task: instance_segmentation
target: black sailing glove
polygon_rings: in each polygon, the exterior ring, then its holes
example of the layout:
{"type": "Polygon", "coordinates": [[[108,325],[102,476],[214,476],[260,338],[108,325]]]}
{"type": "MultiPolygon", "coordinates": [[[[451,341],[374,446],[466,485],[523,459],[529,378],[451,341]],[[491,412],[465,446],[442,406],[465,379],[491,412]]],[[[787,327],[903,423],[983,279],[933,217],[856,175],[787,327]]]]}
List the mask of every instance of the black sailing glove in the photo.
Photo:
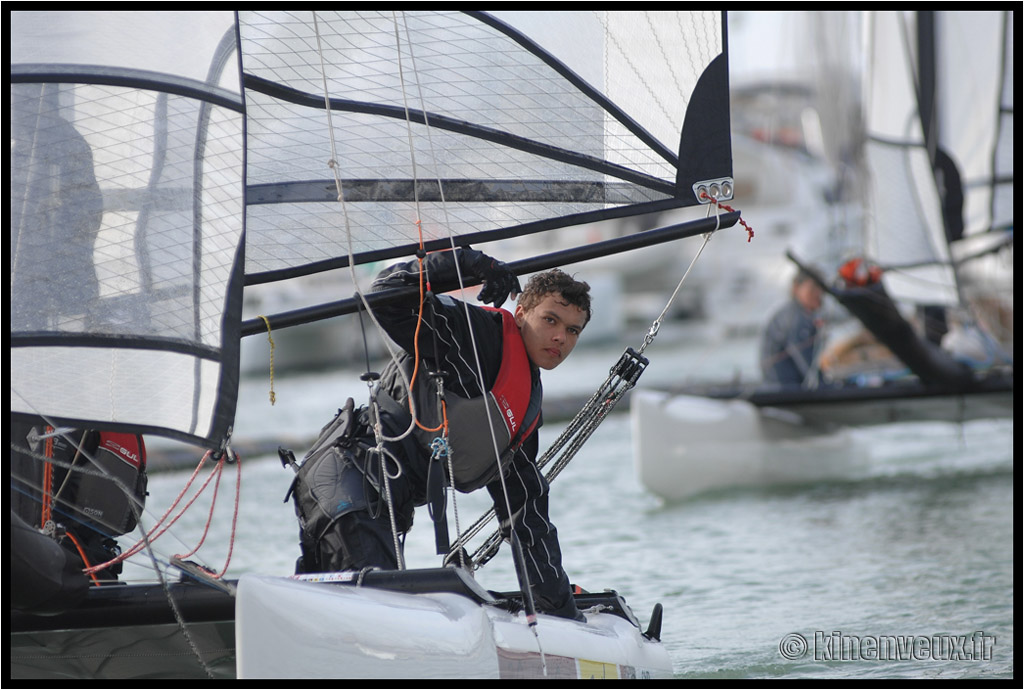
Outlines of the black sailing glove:
{"type": "Polygon", "coordinates": [[[476,277],[483,280],[482,287],[478,295],[478,300],[484,303],[491,303],[496,307],[500,307],[510,295],[514,298],[522,291],[517,275],[504,263],[475,250],[467,248],[461,251],[462,265],[476,277]]]}

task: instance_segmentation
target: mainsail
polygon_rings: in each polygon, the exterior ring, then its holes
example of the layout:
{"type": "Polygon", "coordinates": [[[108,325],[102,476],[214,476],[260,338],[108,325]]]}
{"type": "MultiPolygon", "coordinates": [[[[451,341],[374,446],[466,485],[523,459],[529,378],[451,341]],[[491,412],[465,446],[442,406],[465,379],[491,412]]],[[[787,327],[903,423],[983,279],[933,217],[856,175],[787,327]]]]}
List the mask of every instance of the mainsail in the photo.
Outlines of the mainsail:
{"type": "Polygon", "coordinates": [[[45,416],[63,424],[121,427],[220,447],[230,435],[236,404],[242,287],[413,253],[421,244],[430,250],[705,203],[699,191],[716,189],[721,200],[732,196],[725,16],[717,12],[245,12],[14,12],[11,27],[12,199],[12,412],[45,416]]]}
{"type": "Polygon", "coordinates": [[[247,229],[246,274],[250,284],[348,264],[350,231],[356,263],[412,253],[422,232],[428,249],[449,246],[449,234],[465,244],[697,203],[692,185],[699,181],[732,176],[728,121],[728,83],[722,19],[719,13],[465,12],[243,12],[239,18],[247,94],[249,211],[247,229]],[[343,183],[344,217],[330,163],[332,156],[343,183]],[[633,50],[644,41],[649,50],[633,50]]]}

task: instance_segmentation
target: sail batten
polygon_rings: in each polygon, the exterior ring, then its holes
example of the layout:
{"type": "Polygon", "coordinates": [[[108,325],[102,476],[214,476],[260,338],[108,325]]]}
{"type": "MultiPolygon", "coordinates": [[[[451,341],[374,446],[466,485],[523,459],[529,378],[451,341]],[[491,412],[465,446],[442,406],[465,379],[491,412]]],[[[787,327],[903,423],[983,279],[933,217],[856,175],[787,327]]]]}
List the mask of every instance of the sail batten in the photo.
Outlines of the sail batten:
{"type": "MultiPolygon", "coordinates": [[[[563,216],[554,219],[507,226],[486,231],[461,233],[456,241],[457,247],[498,241],[558,229],[563,227],[651,213],[657,213],[678,208],[680,204],[672,198],[664,200],[617,207],[610,210],[601,210],[563,216]]],[[[311,256],[308,263],[260,272],[247,272],[245,278],[246,285],[264,284],[344,268],[350,266],[348,254],[317,260],[311,256]]],[[[385,242],[378,248],[363,244],[357,245],[355,253],[356,265],[413,255],[422,246],[427,252],[450,248],[453,240],[447,237],[425,240],[422,244],[411,240],[406,244],[390,244],[385,242]]],[[[250,243],[248,250],[250,254],[265,253],[268,257],[281,258],[281,253],[295,250],[286,231],[275,242],[254,246],[250,243]]],[[[333,206],[326,213],[337,213],[333,206]]]]}
{"type": "MultiPolygon", "coordinates": [[[[345,99],[329,98],[327,102],[332,111],[356,113],[386,117],[406,122],[464,134],[479,140],[497,143],[503,146],[630,180],[654,188],[664,188],[668,194],[674,191],[674,187],[655,177],[638,173],[618,164],[530,139],[497,129],[487,127],[433,113],[429,114],[415,109],[345,99]]],[[[324,107],[323,99],[270,83],[263,79],[249,75],[246,80],[247,87],[257,92],[294,104],[307,107],[324,107]]],[[[670,159],[674,164],[676,156],[672,155],[670,159]]]]}
{"type": "MultiPolygon", "coordinates": [[[[418,199],[426,202],[446,200],[452,202],[570,202],[628,204],[641,203],[667,197],[665,193],[646,192],[638,186],[597,181],[503,180],[470,180],[392,179],[344,179],[341,184],[344,201],[354,203],[369,201],[408,202],[418,199]]],[[[264,204],[337,201],[337,185],[332,179],[272,183],[247,187],[247,203],[252,206],[264,204]]]]}
{"type": "Polygon", "coordinates": [[[85,65],[20,64],[11,66],[9,75],[11,83],[49,83],[117,86],[143,89],[198,99],[241,112],[244,108],[240,93],[216,85],[183,78],[175,75],[127,68],[85,65]]]}

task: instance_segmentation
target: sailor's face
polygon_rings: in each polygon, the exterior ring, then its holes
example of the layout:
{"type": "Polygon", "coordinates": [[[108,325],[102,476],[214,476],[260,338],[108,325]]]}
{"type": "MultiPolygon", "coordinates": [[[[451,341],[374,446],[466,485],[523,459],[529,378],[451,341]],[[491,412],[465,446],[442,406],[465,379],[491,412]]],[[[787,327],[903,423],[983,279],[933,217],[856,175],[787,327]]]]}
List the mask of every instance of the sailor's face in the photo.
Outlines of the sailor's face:
{"type": "Polygon", "coordinates": [[[822,305],[823,290],[819,285],[812,280],[805,280],[794,288],[794,295],[796,299],[806,311],[813,313],[820,309],[822,305]]]}
{"type": "Polygon", "coordinates": [[[538,304],[528,311],[517,305],[515,312],[515,318],[520,330],[528,357],[533,365],[541,369],[550,370],[558,366],[573,350],[586,323],[587,313],[578,307],[564,302],[560,293],[549,293],[538,304]]]}

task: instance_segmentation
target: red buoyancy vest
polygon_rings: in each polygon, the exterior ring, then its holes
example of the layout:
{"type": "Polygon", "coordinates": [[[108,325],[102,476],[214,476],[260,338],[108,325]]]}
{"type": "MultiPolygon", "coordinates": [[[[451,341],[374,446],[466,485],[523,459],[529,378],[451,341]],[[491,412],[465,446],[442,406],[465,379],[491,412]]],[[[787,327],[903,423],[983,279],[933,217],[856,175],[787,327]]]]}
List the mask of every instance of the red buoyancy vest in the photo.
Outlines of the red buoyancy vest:
{"type": "Polygon", "coordinates": [[[520,425],[525,422],[530,426],[519,435],[520,442],[526,438],[536,426],[540,415],[535,415],[532,420],[525,419],[533,391],[531,366],[519,328],[513,315],[506,310],[484,307],[489,311],[496,311],[501,314],[503,327],[503,353],[502,362],[494,385],[489,393],[494,400],[502,414],[510,439],[516,438],[520,425]]]}

